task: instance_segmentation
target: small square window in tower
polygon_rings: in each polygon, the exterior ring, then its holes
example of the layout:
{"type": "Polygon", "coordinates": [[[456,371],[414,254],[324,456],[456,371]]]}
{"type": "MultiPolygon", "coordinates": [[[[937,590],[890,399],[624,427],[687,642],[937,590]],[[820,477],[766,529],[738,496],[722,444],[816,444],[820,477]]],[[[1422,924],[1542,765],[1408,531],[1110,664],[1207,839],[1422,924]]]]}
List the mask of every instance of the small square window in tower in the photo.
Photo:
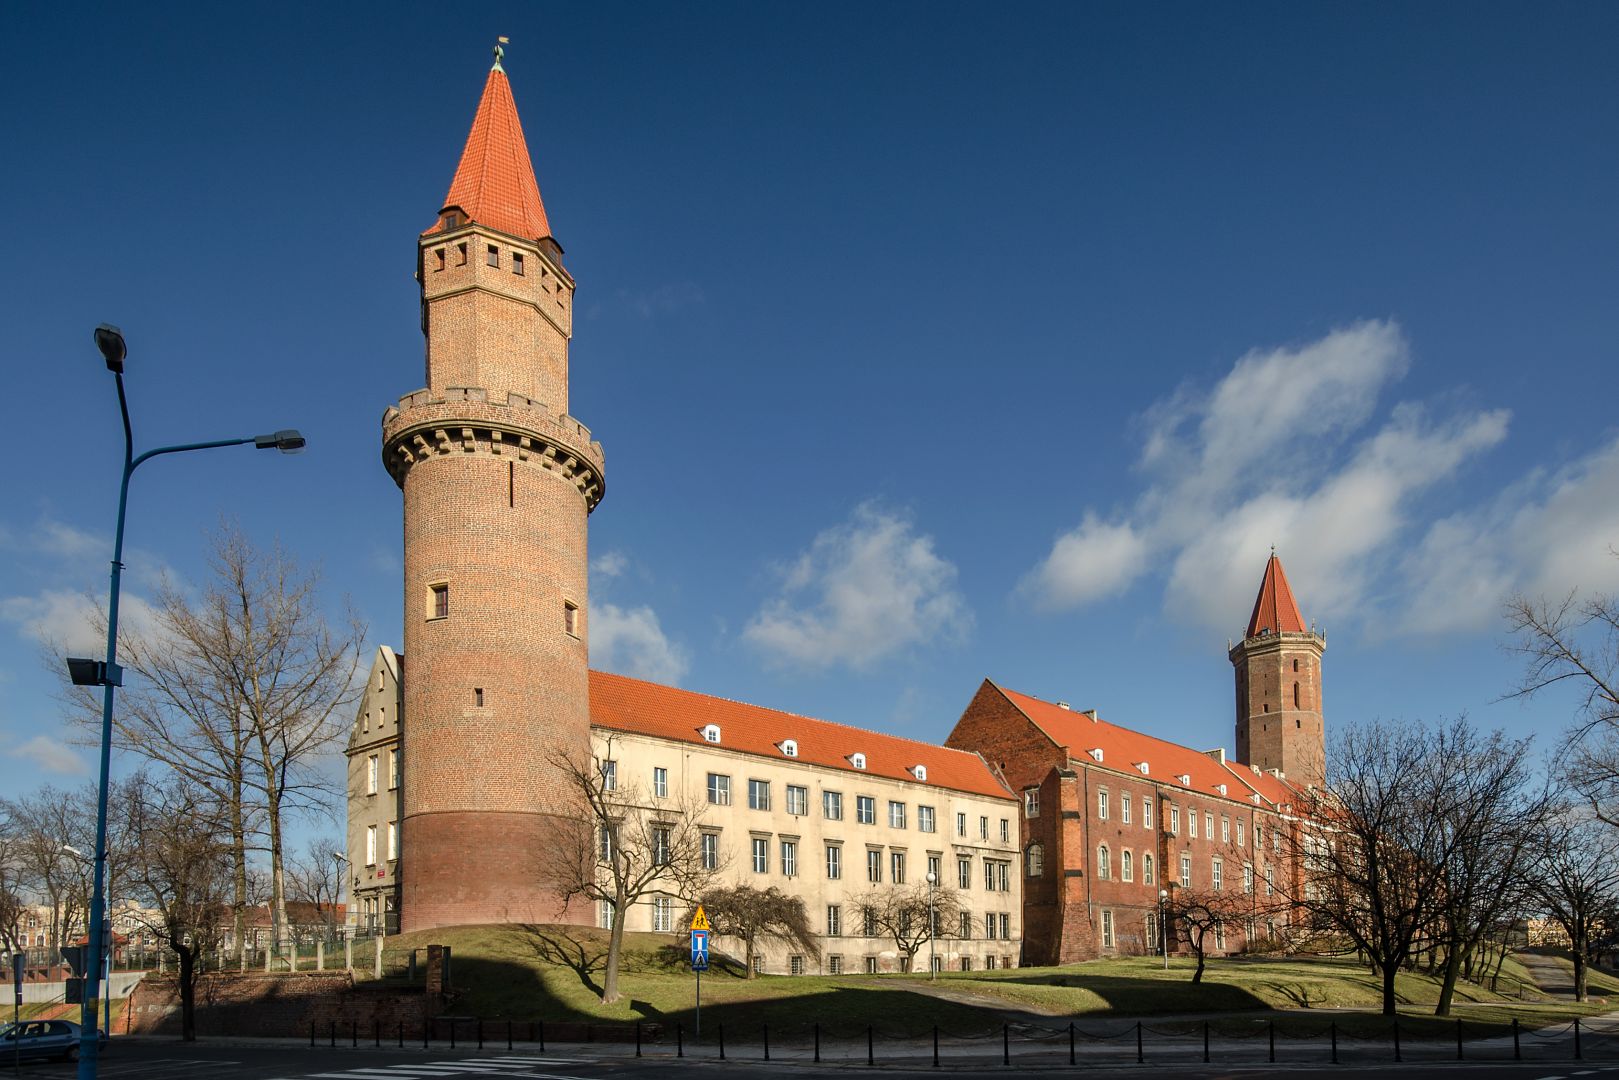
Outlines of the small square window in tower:
{"type": "Polygon", "coordinates": [[[571,601],[564,601],[564,631],[572,637],[579,637],[578,617],[579,607],[571,601]]]}
{"type": "Polygon", "coordinates": [[[525,276],[524,258],[523,254],[514,252],[512,256],[512,268],[514,276],[525,276]]]}
{"type": "Polygon", "coordinates": [[[494,245],[487,245],[487,264],[492,267],[499,267],[500,264],[498,247],[494,245]]]}
{"type": "Polygon", "coordinates": [[[428,607],[427,615],[429,619],[440,619],[447,618],[449,611],[449,583],[436,583],[429,586],[428,607]]]}

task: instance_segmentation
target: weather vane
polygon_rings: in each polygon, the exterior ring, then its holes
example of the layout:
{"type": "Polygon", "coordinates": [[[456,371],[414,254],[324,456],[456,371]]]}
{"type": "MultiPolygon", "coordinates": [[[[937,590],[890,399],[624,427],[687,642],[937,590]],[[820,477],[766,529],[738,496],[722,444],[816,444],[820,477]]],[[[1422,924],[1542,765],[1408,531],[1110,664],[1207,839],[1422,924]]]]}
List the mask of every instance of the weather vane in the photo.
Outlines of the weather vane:
{"type": "Polygon", "coordinates": [[[504,54],[504,45],[509,43],[509,38],[506,36],[498,36],[497,43],[493,50],[495,61],[494,68],[502,70],[501,64],[504,54]]]}

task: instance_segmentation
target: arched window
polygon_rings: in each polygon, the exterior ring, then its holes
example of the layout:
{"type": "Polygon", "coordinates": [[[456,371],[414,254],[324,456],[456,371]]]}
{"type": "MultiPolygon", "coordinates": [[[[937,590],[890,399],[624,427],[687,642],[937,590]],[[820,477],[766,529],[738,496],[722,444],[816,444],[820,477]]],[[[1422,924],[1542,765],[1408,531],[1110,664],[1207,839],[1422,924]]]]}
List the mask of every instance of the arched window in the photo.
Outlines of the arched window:
{"type": "Polygon", "coordinates": [[[1142,861],[1142,879],[1144,883],[1149,884],[1155,883],[1153,855],[1149,853],[1144,853],[1142,861]]]}
{"type": "Polygon", "coordinates": [[[1027,876],[1032,877],[1039,877],[1043,875],[1043,844],[1036,842],[1029,845],[1026,856],[1027,876]]]}
{"type": "Polygon", "coordinates": [[[1121,873],[1121,881],[1130,882],[1134,881],[1133,866],[1133,857],[1131,851],[1124,849],[1121,853],[1120,865],[1121,873]]]}
{"type": "Polygon", "coordinates": [[[1293,685],[1293,703],[1295,709],[1300,708],[1301,695],[1300,692],[1300,684],[1296,681],[1293,685]]]}
{"type": "Polygon", "coordinates": [[[1110,876],[1110,853],[1108,847],[1104,844],[1098,848],[1097,865],[1097,875],[1099,879],[1108,879],[1110,876]]]}
{"type": "Polygon", "coordinates": [[[1292,662],[1292,669],[1296,674],[1300,669],[1300,662],[1298,658],[1294,658],[1292,662]]]}

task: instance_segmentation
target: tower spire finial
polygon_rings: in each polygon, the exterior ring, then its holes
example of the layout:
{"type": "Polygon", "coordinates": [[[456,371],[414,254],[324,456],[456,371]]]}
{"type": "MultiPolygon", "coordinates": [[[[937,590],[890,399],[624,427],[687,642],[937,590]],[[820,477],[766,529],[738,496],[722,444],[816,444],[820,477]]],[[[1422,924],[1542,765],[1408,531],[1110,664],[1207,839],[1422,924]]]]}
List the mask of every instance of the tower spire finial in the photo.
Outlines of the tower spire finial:
{"type": "Polygon", "coordinates": [[[502,64],[504,53],[504,45],[509,43],[509,37],[500,35],[497,39],[497,44],[493,47],[494,63],[491,70],[498,71],[504,71],[502,64]]]}

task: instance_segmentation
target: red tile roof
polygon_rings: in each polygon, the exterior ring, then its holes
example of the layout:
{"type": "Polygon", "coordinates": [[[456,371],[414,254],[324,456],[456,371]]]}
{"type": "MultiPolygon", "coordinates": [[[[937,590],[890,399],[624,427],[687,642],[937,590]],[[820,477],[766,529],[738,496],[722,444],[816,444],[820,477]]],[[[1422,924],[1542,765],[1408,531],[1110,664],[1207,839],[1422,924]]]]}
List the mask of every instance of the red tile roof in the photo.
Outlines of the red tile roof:
{"type": "Polygon", "coordinates": [[[1280,562],[1273,552],[1268,562],[1248,627],[1246,637],[1253,637],[1264,631],[1271,633],[1304,633],[1308,631],[1280,562]]]}
{"type": "Polygon", "coordinates": [[[1256,790],[1267,803],[1278,804],[1297,801],[1297,794],[1289,784],[1268,774],[1255,774],[1248,765],[1229,761],[1223,764],[1210,754],[1127,729],[1090,715],[998,686],[1001,693],[1059,746],[1067,747],[1070,757],[1085,764],[1212,798],[1220,798],[1219,785],[1226,785],[1225,799],[1252,804],[1250,796],[1256,790]],[[1139,766],[1145,761],[1149,771],[1143,775],[1139,766]],[[1092,752],[1099,750],[1103,756],[1099,763],[1092,752]],[[1183,784],[1178,778],[1184,775],[1190,780],[1183,784]]]}
{"type": "Polygon", "coordinates": [[[926,765],[927,785],[978,795],[1010,799],[1013,795],[978,754],[916,741],[598,671],[589,672],[591,724],[595,727],[707,746],[701,730],[711,723],[721,727],[721,748],[857,773],[915,782],[912,766],[926,765]],[[783,739],[797,740],[797,758],[787,760],[779,748],[783,739]],[[866,769],[857,771],[848,760],[854,752],[866,755],[866,769]]]}
{"type": "MultiPolygon", "coordinates": [[[[537,240],[551,235],[532,163],[506,73],[498,65],[490,70],[460,162],[445,200],[444,208],[459,207],[471,221],[520,237],[537,240]]],[[[442,219],[423,233],[428,234],[442,230],[442,219]]]]}

